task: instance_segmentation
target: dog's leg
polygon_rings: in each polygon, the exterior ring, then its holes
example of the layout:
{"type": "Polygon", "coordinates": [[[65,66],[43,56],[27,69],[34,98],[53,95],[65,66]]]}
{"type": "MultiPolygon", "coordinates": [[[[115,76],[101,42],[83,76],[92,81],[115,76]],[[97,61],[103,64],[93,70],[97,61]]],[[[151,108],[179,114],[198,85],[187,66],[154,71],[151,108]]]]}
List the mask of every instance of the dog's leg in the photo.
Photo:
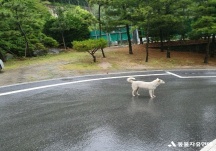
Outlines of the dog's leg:
{"type": "Polygon", "coordinates": [[[154,95],[154,90],[152,90],[153,92],[153,97],[157,97],[154,95]]]}
{"type": "Polygon", "coordinates": [[[135,96],[135,91],[137,95],[139,95],[138,92],[138,90],[139,88],[134,88],[132,92],[132,95],[135,96]]]}
{"type": "Polygon", "coordinates": [[[139,87],[138,87],[136,91],[136,93],[139,97],[140,94],[138,93],[139,87]]]}
{"type": "Polygon", "coordinates": [[[135,96],[135,94],[134,94],[136,90],[132,89],[132,96],[135,96]]]}
{"type": "Polygon", "coordinates": [[[153,97],[153,90],[149,90],[149,94],[152,99],[153,97]]]}
{"type": "Polygon", "coordinates": [[[139,88],[136,84],[132,83],[132,96],[135,96],[135,93],[137,93],[138,89],[139,88]]]}

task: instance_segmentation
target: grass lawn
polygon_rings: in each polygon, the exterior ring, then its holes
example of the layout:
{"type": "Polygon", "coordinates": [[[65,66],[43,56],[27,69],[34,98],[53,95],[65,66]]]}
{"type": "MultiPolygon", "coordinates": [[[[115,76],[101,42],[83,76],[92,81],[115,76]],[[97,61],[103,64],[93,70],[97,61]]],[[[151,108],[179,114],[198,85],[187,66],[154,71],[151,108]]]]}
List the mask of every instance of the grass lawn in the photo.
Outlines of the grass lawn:
{"type": "Polygon", "coordinates": [[[96,54],[97,61],[95,64],[91,55],[86,52],[78,52],[74,50],[68,50],[59,54],[55,55],[49,55],[38,57],[20,59],[16,59],[10,60],[5,63],[5,69],[0,73],[5,82],[0,83],[0,85],[10,84],[15,83],[32,81],[55,78],[64,77],[87,74],[107,73],[114,72],[123,71],[140,70],[169,69],[192,68],[216,68],[216,58],[209,58],[209,64],[204,64],[203,62],[205,54],[190,52],[171,51],[171,58],[166,58],[166,51],[161,53],[159,49],[149,49],[149,61],[145,62],[146,53],[144,45],[133,45],[133,55],[129,55],[129,51],[127,46],[114,47],[108,47],[104,49],[105,54],[107,58],[103,58],[100,49],[96,54]],[[14,75],[12,80],[11,76],[12,73],[14,75]],[[17,78],[19,80],[14,80],[17,78]]]}
{"type": "Polygon", "coordinates": [[[106,58],[102,58],[101,50],[96,51],[97,61],[95,64],[92,58],[87,52],[78,52],[74,50],[69,50],[56,55],[49,55],[37,57],[21,59],[16,59],[10,60],[5,63],[6,69],[4,70],[11,70],[31,66],[40,66],[53,65],[57,66],[61,70],[95,70],[108,69],[112,70],[120,69],[124,70],[131,69],[146,69],[144,68],[150,69],[154,68],[155,69],[163,69],[193,67],[199,67],[212,66],[212,67],[216,65],[216,58],[209,58],[209,64],[203,64],[204,54],[199,53],[189,52],[171,51],[171,58],[166,58],[166,51],[161,53],[159,49],[149,49],[149,61],[145,62],[146,53],[143,45],[133,45],[133,56],[128,53],[128,46],[120,47],[109,47],[105,49],[106,58]],[[105,61],[109,66],[103,65],[105,61]]]}

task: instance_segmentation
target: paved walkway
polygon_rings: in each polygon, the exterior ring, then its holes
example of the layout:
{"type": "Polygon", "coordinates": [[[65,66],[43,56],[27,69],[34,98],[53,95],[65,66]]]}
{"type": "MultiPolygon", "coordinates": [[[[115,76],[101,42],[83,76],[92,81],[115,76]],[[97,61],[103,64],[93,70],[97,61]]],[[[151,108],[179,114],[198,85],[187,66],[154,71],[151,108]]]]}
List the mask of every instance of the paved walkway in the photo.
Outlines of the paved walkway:
{"type": "MultiPolygon", "coordinates": [[[[16,150],[99,150],[143,150],[147,151],[156,150],[166,151],[181,150],[201,150],[200,145],[202,142],[211,141],[215,136],[214,132],[216,123],[215,119],[216,109],[215,99],[216,83],[216,70],[181,70],[163,71],[130,72],[101,75],[94,75],[64,78],[0,87],[0,131],[1,137],[0,141],[1,151],[16,150]],[[147,91],[143,90],[140,91],[141,96],[131,97],[131,85],[126,80],[128,76],[133,76],[138,80],[151,81],[160,78],[164,80],[166,84],[159,86],[156,91],[157,97],[153,99],[150,99],[147,91]],[[204,138],[199,140],[201,142],[196,142],[196,138],[204,138]],[[191,145],[189,143],[190,140],[194,140],[191,145]]],[[[209,148],[205,147],[202,151],[216,151],[216,140],[209,148]]]]}
{"type": "Polygon", "coordinates": [[[216,151],[216,139],[210,143],[202,149],[199,151],[216,151]]]}

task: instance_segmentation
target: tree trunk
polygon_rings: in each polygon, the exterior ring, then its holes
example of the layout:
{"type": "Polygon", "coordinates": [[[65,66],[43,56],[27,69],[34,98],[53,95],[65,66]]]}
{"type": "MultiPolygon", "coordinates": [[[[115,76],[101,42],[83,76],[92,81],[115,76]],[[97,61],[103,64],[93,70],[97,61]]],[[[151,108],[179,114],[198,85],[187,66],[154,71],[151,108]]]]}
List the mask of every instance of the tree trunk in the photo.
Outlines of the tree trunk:
{"type": "Polygon", "coordinates": [[[148,48],[149,42],[149,38],[150,37],[146,36],[147,40],[146,47],[146,58],[145,62],[148,62],[149,53],[148,48]]]}
{"type": "Polygon", "coordinates": [[[64,47],[64,48],[66,51],[66,47],[64,35],[63,31],[62,30],[61,34],[64,47]]]}
{"type": "Polygon", "coordinates": [[[215,34],[213,34],[212,37],[211,50],[210,57],[212,57],[213,58],[215,54],[215,34]]]}
{"type": "Polygon", "coordinates": [[[25,33],[22,28],[20,23],[18,23],[18,28],[19,26],[20,31],[23,36],[25,40],[25,46],[26,44],[25,49],[25,57],[29,56],[30,58],[32,55],[29,51],[29,44],[25,33]]]}
{"type": "MultiPolygon", "coordinates": [[[[101,20],[101,6],[99,3],[98,14],[99,28],[99,37],[102,38],[102,33],[101,20]]],[[[104,53],[103,49],[101,49],[103,58],[105,58],[105,53],[104,53]]]]}
{"type": "Polygon", "coordinates": [[[127,23],[126,28],[127,34],[129,47],[129,54],[133,54],[132,47],[131,39],[129,31],[129,25],[127,23]]]}
{"type": "Polygon", "coordinates": [[[170,52],[169,48],[170,49],[168,45],[167,52],[167,58],[171,58],[170,52]]]}
{"type": "Polygon", "coordinates": [[[101,48],[102,54],[104,59],[105,57],[106,59],[105,54],[103,48],[101,48]]]}
{"type": "Polygon", "coordinates": [[[206,63],[208,63],[209,55],[210,43],[211,43],[210,38],[210,36],[208,36],[208,43],[206,49],[206,53],[204,59],[204,63],[208,64],[206,63]]]}
{"type": "Polygon", "coordinates": [[[92,57],[93,59],[93,62],[96,62],[96,56],[94,55],[98,49],[96,48],[94,49],[90,51],[91,50],[87,51],[92,57]]]}
{"type": "Polygon", "coordinates": [[[148,62],[149,53],[148,49],[149,43],[149,17],[147,18],[147,22],[146,35],[146,41],[147,39],[146,46],[146,58],[145,62],[148,62]]]}
{"type": "Polygon", "coordinates": [[[140,40],[140,44],[144,44],[143,43],[142,37],[143,39],[141,29],[138,30],[138,35],[140,40]]]}
{"type": "Polygon", "coordinates": [[[17,10],[16,11],[16,16],[18,27],[20,31],[23,36],[25,41],[25,46],[26,44],[25,49],[25,57],[29,56],[30,58],[32,55],[33,54],[29,52],[29,45],[27,37],[23,29],[22,28],[21,23],[20,23],[17,10]]]}
{"type": "Polygon", "coordinates": [[[96,56],[92,55],[94,63],[95,61],[96,63],[96,56]]]}
{"type": "Polygon", "coordinates": [[[161,28],[160,30],[160,38],[161,48],[160,46],[161,52],[164,52],[163,37],[163,32],[161,28]]]}
{"type": "Polygon", "coordinates": [[[143,43],[142,37],[139,37],[140,41],[140,44],[144,44],[143,43]]]}
{"type": "Polygon", "coordinates": [[[98,8],[99,6],[98,11],[98,15],[99,29],[99,35],[100,39],[102,36],[102,32],[101,21],[100,16],[101,18],[101,10],[100,12],[101,8],[101,5],[99,3],[98,8]]]}
{"type": "Polygon", "coordinates": [[[169,36],[168,40],[167,53],[167,58],[171,58],[170,51],[170,38],[169,36]]]}
{"type": "Polygon", "coordinates": [[[1,52],[0,50],[0,59],[4,62],[6,62],[6,58],[5,57],[1,52]]]}

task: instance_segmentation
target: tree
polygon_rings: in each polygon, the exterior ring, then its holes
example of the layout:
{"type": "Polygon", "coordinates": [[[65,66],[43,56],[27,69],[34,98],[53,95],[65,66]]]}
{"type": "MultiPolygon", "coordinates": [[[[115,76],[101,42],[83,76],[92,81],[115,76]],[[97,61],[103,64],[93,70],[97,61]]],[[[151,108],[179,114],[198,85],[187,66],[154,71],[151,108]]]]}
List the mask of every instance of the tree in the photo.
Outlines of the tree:
{"type": "Polygon", "coordinates": [[[70,4],[74,5],[87,6],[87,4],[86,0],[48,0],[49,2],[58,3],[70,4]]]}
{"type": "MultiPolygon", "coordinates": [[[[181,0],[177,2],[173,0],[147,0],[143,2],[137,0],[138,7],[135,8],[135,13],[133,13],[133,21],[137,26],[139,28],[145,29],[145,35],[147,40],[146,47],[146,61],[148,61],[148,48],[149,36],[153,39],[160,39],[161,47],[160,46],[162,53],[164,50],[164,40],[168,40],[167,57],[168,58],[170,57],[170,53],[169,42],[172,37],[177,34],[185,35],[188,30],[188,28],[184,27],[184,22],[185,23],[187,18],[183,15],[187,14],[187,9],[185,5],[183,5],[184,1],[188,1],[186,0],[181,0]],[[179,31],[183,28],[183,26],[185,30],[179,31]],[[181,18],[181,17],[185,19],[181,19],[181,18]],[[183,11],[184,13],[181,12],[183,11]]],[[[189,4],[189,1],[188,3],[185,4],[189,4]]]]}
{"type": "Polygon", "coordinates": [[[144,29],[147,42],[146,43],[146,57],[145,62],[148,62],[149,56],[148,46],[149,44],[149,38],[151,23],[151,19],[153,15],[153,7],[152,9],[150,1],[145,1],[145,3],[140,3],[138,9],[137,8],[133,15],[134,21],[138,27],[138,28],[142,28],[144,29]]]}
{"type": "Polygon", "coordinates": [[[70,24],[68,23],[68,19],[65,17],[64,12],[64,8],[60,7],[59,6],[56,10],[57,17],[55,21],[56,22],[53,22],[51,30],[56,31],[57,33],[59,32],[61,36],[63,45],[64,47],[64,49],[66,49],[65,38],[65,37],[64,33],[68,30],[70,29],[70,24]]]}
{"type": "Polygon", "coordinates": [[[62,43],[64,48],[71,46],[71,41],[76,40],[81,40],[88,39],[89,37],[89,28],[88,28],[95,20],[94,16],[87,11],[83,9],[78,6],[70,6],[66,7],[60,6],[62,7],[57,7],[56,10],[57,17],[51,19],[47,22],[45,26],[44,33],[45,33],[53,37],[60,43],[62,43]]]}
{"type": "Polygon", "coordinates": [[[176,12],[177,10],[176,14],[178,17],[179,22],[178,23],[178,27],[176,31],[177,34],[181,35],[181,40],[185,40],[186,37],[188,37],[188,33],[191,32],[191,21],[192,21],[191,17],[192,13],[193,13],[191,8],[192,2],[192,0],[180,0],[176,2],[177,7],[178,6],[176,12]]]}
{"type": "MultiPolygon", "coordinates": [[[[165,37],[168,41],[167,55],[167,58],[170,58],[170,45],[169,47],[170,40],[172,36],[175,32],[175,30],[179,24],[179,19],[177,13],[178,5],[176,5],[176,1],[174,0],[160,0],[159,4],[160,6],[159,8],[157,3],[156,7],[157,5],[156,14],[157,14],[155,20],[157,24],[160,27],[158,27],[160,35],[161,45],[162,43],[161,47],[163,47],[163,41],[165,37]],[[158,21],[156,20],[159,19],[158,21]]],[[[163,51],[163,48],[160,50],[163,51]]]]}
{"type": "Polygon", "coordinates": [[[0,39],[1,37],[0,45],[0,49],[3,51],[9,52],[16,55],[20,56],[31,57],[33,54],[33,50],[38,49],[44,49],[43,40],[46,36],[42,33],[43,26],[45,22],[46,19],[50,17],[50,13],[49,13],[47,8],[42,4],[41,4],[39,0],[19,0],[21,1],[13,0],[10,1],[2,0],[0,4],[1,5],[0,10],[0,18],[1,16],[0,25],[0,39]]]}
{"type": "Polygon", "coordinates": [[[84,51],[88,52],[93,58],[93,61],[96,62],[96,58],[95,54],[97,51],[97,50],[105,48],[107,44],[106,40],[102,39],[98,39],[94,40],[92,39],[88,39],[90,40],[78,41],[74,41],[72,42],[75,50],[82,51],[80,52],[84,51]]]}
{"type": "Polygon", "coordinates": [[[137,5],[136,1],[132,0],[112,0],[111,2],[110,0],[109,6],[110,7],[106,8],[107,22],[111,27],[107,27],[109,28],[118,27],[118,26],[122,26],[124,25],[126,29],[127,33],[129,48],[129,54],[133,54],[132,47],[131,39],[130,34],[130,28],[129,28],[132,24],[132,12],[133,12],[136,5],[137,5]]]}
{"type": "MultiPolygon", "coordinates": [[[[102,30],[101,15],[101,7],[108,4],[109,1],[107,0],[88,0],[91,5],[93,4],[97,4],[98,6],[98,17],[99,31],[99,37],[102,38],[102,34],[101,36],[102,30]]],[[[105,58],[105,54],[103,50],[103,48],[101,49],[102,51],[103,58],[105,58]]]]}
{"type": "Polygon", "coordinates": [[[216,2],[213,0],[200,1],[202,0],[198,1],[194,1],[193,9],[196,14],[194,16],[194,20],[192,23],[192,28],[193,26],[192,32],[195,37],[199,37],[200,38],[206,36],[208,40],[207,46],[206,47],[206,51],[204,59],[204,63],[208,63],[209,53],[210,49],[210,45],[211,39],[209,38],[215,34],[216,34],[216,2]]]}

